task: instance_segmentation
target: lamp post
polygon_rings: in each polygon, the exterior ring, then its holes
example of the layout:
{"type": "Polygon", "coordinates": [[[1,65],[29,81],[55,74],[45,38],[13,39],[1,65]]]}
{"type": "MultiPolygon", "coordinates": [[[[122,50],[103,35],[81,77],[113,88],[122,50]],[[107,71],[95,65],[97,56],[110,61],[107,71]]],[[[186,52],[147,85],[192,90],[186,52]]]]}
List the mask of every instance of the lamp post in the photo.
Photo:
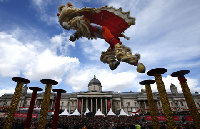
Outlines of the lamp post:
{"type": "Polygon", "coordinates": [[[189,88],[187,82],[187,80],[184,76],[184,75],[189,73],[191,71],[187,70],[179,70],[181,71],[174,72],[170,75],[173,77],[178,77],[178,79],[180,83],[185,99],[187,103],[188,108],[189,106],[190,112],[191,113],[194,123],[195,127],[198,129],[200,129],[200,116],[198,112],[197,108],[194,101],[192,97],[192,95],[189,88]]]}
{"type": "Polygon", "coordinates": [[[51,91],[56,92],[57,92],[56,102],[55,105],[55,109],[53,119],[52,125],[52,129],[57,129],[57,124],[59,112],[60,106],[61,93],[66,93],[66,91],[62,89],[54,89],[51,91]]]}
{"type": "Polygon", "coordinates": [[[11,129],[12,127],[12,125],[15,113],[19,102],[22,91],[23,85],[31,82],[27,79],[19,77],[13,77],[12,80],[16,82],[17,82],[17,86],[16,86],[14,94],[12,98],[11,104],[9,108],[8,114],[4,125],[3,128],[4,129],[11,129]]]}
{"type": "Polygon", "coordinates": [[[155,129],[159,129],[160,127],[159,122],[157,116],[157,114],[154,101],[153,98],[152,91],[150,85],[150,84],[154,84],[156,82],[153,80],[145,80],[140,82],[141,85],[145,85],[145,87],[147,95],[148,102],[149,106],[150,112],[152,119],[153,128],[155,129]]]}
{"type": "Polygon", "coordinates": [[[148,74],[146,75],[153,76],[155,77],[155,81],[157,85],[157,87],[160,97],[162,105],[163,111],[164,109],[164,114],[166,118],[167,126],[168,128],[172,129],[176,128],[176,124],[173,117],[172,110],[171,110],[169,102],[165,88],[165,86],[162,80],[162,78],[161,74],[165,74],[163,73],[167,72],[167,69],[163,68],[155,68],[157,69],[152,69],[146,73],[148,74]]]}
{"type": "Polygon", "coordinates": [[[28,110],[27,117],[24,128],[27,129],[29,129],[31,120],[32,118],[32,113],[34,108],[35,102],[35,101],[37,94],[38,91],[42,91],[42,89],[38,87],[29,87],[30,90],[33,90],[32,97],[30,103],[29,109],[28,110]]]}
{"type": "Polygon", "coordinates": [[[46,84],[44,97],[43,98],[42,108],[41,110],[39,124],[38,129],[45,129],[47,116],[49,106],[50,100],[51,91],[52,85],[57,85],[58,83],[57,81],[50,79],[44,79],[40,80],[42,82],[40,83],[46,84]]]}

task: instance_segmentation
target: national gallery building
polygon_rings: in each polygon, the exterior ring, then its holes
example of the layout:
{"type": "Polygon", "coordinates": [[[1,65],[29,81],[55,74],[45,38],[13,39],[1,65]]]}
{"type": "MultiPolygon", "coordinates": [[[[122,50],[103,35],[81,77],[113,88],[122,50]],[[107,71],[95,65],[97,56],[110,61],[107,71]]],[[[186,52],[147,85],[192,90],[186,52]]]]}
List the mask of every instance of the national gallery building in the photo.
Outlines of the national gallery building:
{"type": "MultiPolygon", "coordinates": [[[[141,113],[145,113],[149,112],[149,107],[146,93],[144,89],[141,90],[141,92],[122,92],[120,93],[112,91],[102,91],[102,86],[100,81],[94,76],[94,78],[89,82],[88,87],[88,91],[83,92],[63,93],[61,97],[60,108],[62,110],[66,109],[71,113],[75,111],[75,109],[78,109],[80,113],[84,113],[85,112],[87,108],[94,113],[99,109],[103,112],[101,113],[107,114],[107,113],[111,107],[114,113],[119,114],[120,108],[124,109],[125,112],[129,114],[135,109],[136,111],[140,109],[141,113]]],[[[167,93],[170,104],[172,111],[176,112],[187,111],[188,109],[185,99],[182,93],[178,93],[177,91],[177,87],[171,83],[170,88],[171,92],[167,93]]],[[[27,93],[27,86],[24,86],[18,107],[29,107],[32,95],[31,93],[27,93]]],[[[9,107],[10,105],[13,94],[5,94],[0,97],[0,107],[9,107]]],[[[155,101],[156,107],[160,113],[161,111],[162,113],[162,105],[161,103],[159,94],[157,92],[153,92],[153,97],[155,101]]],[[[35,107],[41,107],[43,99],[44,92],[42,93],[38,93],[35,104],[35,107]]],[[[55,93],[51,93],[50,100],[50,105],[49,110],[54,110],[55,103],[56,99],[56,95],[55,93]]],[[[200,95],[197,91],[193,94],[193,98],[195,102],[198,109],[200,109],[200,95]]]]}

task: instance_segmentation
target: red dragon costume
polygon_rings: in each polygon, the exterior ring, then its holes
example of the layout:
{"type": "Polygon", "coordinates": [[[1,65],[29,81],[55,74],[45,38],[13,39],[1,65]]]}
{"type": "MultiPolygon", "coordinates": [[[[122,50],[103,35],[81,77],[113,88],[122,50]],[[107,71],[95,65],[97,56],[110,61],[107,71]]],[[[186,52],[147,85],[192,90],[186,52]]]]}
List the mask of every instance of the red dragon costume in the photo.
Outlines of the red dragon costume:
{"type": "Polygon", "coordinates": [[[140,59],[140,54],[138,54],[132,55],[131,49],[122,44],[119,38],[119,37],[123,37],[129,40],[129,37],[127,37],[122,33],[130,26],[135,24],[135,18],[131,17],[129,12],[124,12],[123,13],[122,8],[116,9],[112,7],[104,6],[106,7],[96,8],[75,8],[72,4],[68,2],[67,5],[60,5],[58,9],[59,13],[57,14],[60,24],[64,29],[68,30],[72,29],[77,31],[74,34],[70,36],[70,41],[74,41],[82,37],[87,37],[85,38],[92,39],[101,38],[105,40],[106,42],[110,44],[110,47],[104,53],[103,51],[100,60],[104,63],[110,64],[109,65],[110,69],[112,70],[116,69],[120,62],[125,62],[132,65],[137,66],[137,71],[141,73],[145,73],[145,66],[137,61],[140,59]]]}

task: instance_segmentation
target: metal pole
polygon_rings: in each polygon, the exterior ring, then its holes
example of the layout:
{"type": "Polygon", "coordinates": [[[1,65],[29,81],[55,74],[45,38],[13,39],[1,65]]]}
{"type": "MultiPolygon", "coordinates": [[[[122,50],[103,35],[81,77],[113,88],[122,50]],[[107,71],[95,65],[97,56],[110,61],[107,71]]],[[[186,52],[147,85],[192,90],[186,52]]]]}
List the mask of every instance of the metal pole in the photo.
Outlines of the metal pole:
{"type": "Polygon", "coordinates": [[[42,91],[42,89],[38,87],[29,87],[30,90],[33,90],[32,97],[30,103],[29,109],[28,110],[27,117],[24,128],[27,129],[29,129],[31,120],[32,118],[32,114],[34,107],[37,94],[37,91],[42,91]]]}
{"type": "Polygon", "coordinates": [[[44,98],[43,96],[42,110],[41,108],[40,118],[39,122],[38,129],[45,129],[47,116],[49,106],[51,91],[52,85],[57,85],[58,83],[57,81],[49,79],[43,79],[42,78],[41,83],[46,84],[44,98]]]}
{"type": "Polygon", "coordinates": [[[57,129],[58,115],[59,115],[60,105],[61,93],[66,93],[66,91],[62,89],[54,89],[51,91],[56,92],[57,92],[56,102],[55,105],[55,109],[53,119],[52,125],[52,129],[57,129]]]}
{"type": "Polygon", "coordinates": [[[22,91],[23,85],[31,82],[27,79],[19,77],[13,77],[12,80],[16,82],[17,82],[17,86],[16,86],[14,94],[12,98],[11,104],[9,108],[8,114],[4,125],[3,128],[4,129],[11,129],[12,127],[12,125],[15,113],[19,102],[22,91]]]}
{"type": "Polygon", "coordinates": [[[162,78],[161,74],[165,74],[163,73],[167,72],[167,69],[163,68],[155,68],[157,69],[152,69],[146,73],[148,74],[147,75],[156,77],[155,78],[155,82],[156,80],[157,87],[160,97],[162,103],[162,107],[164,111],[164,114],[166,118],[167,126],[168,128],[172,129],[176,128],[176,124],[174,120],[171,108],[169,102],[165,88],[165,86],[162,80],[162,78]]]}
{"type": "Polygon", "coordinates": [[[150,112],[152,119],[153,128],[156,129],[160,129],[159,120],[158,122],[157,114],[154,101],[153,98],[152,91],[150,85],[151,84],[155,83],[155,81],[153,80],[145,80],[139,83],[142,85],[145,85],[145,87],[147,95],[148,102],[150,110],[150,112]]]}
{"type": "Polygon", "coordinates": [[[189,106],[190,112],[191,113],[194,123],[195,127],[198,129],[200,129],[200,115],[198,111],[194,101],[191,93],[187,83],[187,79],[184,76],[184,75],[189,73],[191,71],[187,70],[179,70],[181,71],[174,72],[170,75],[173,77],[178,77],[178,79],[182,88],[183,93],[186,101],[187,103],[188,108],[189,106]]]}

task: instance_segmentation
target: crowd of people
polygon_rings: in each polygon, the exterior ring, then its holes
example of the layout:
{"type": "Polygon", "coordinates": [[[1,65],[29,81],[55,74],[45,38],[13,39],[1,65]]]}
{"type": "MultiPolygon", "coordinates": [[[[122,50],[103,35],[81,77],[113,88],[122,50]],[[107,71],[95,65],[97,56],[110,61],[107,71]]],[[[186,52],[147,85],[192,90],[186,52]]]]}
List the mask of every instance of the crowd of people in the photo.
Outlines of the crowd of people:
{"type": "MultiPolygon", "coordinates": [[[[153,129],[152,124],[151,122],[143,122],[139,120],[135,117],[127,116],[123,116],[119,117],[115,116],[103,117],[98,116],[92,117],[87,117],[71,116],[69,117],[63,116],[59,118],[57,126],[58,129],[136,129],[136,127],[141,127],[138,129],[153,129]]],[[[25,119],[15,119],[13,123],[12,129],[24,129],[24,127],[25,119]]],[[[190,123],[184,123],[178,122],[180,123],[177,123],[178,128],[176,129],[195,129],[194,125],[190,123]]],[[[38,127],[38,123],[39,123],[38,119],[33,119],[31,123],[31,125],[30,129],[37,129],[38,127]]],[[[50,120],[47,120],[46,129],[50,129],[51,127],[52,119],[48,119],[50,120]]],[[[167,125],[165,122],[161,122],[160,125],[161,129],[167,129],[167,125]]],[[[5,121],[5,118],[0,118],[0,129],[2,128],[5,121]]]]}

